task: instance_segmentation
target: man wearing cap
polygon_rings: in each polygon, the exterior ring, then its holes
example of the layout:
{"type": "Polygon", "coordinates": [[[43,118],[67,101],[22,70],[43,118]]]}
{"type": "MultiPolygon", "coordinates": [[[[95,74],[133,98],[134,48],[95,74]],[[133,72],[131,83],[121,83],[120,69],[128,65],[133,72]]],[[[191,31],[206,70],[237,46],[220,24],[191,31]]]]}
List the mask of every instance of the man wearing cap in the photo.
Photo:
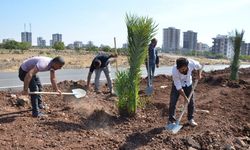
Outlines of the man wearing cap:
{"type": "MultiPolygon", "coordinates": [[[[58,56],[52,59],[52,58],[41,56],[35,56],[37,57],[32,57],[25,60],[21,65],[19,69],[19,79],[24,82],[24,84],[22,94],[25,95],[29,95],[28,90],[29,88],[30,92],[42,91],[42,86],[39,78],[37,74],[39,72],[50,71],[50,78],[53,89],[60,95],[61,91],[59,90],[56,82],[55,71],[62,68],[65,63],[64,59],[62,57],[58,56]]],[[[43,107],[44,107],[42,103],[41,96],[37,94],[31,94],[32,116],[35,117],[40,117],[47,116],[42,113],[41,113],[39,109],[43,109],[43,107]]]]}

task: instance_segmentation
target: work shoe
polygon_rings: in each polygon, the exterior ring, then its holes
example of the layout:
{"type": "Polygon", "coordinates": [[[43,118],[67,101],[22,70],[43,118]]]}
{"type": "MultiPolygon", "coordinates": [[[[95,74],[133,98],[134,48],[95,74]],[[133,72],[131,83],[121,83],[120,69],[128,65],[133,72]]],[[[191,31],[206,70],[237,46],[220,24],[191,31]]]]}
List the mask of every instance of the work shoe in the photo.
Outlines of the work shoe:
{"type": "Polygon", "coordinates": [[[96,89],[94,90],[96,94],[99,94],[102,93],[98,90],[96,89]]]}
{"type": "Polygon", "coordinates": [[[47,104],[41,104],[43,103],[39,104],[38,103],[38,108],[41,109],[46,109],[44,110],[48,109],[48,108],[47,104]]]}
{"type": "Polygon", "coordinates": [[[198,125],[194,120],[195,119],[191,119],[191,121],[190,119],[188,123],[189,125],[194,127],[198,125]]]}
{"type": "Polygon", "coordinates": [[[115,96],[116,94],[114,90],[110,90],[112,91],[109,91],[110,95],[111,95],[115,96]]]}
{"type": "Polygon", "coordinates": [[[41,112],[40,112],[36,114],[31,115],[34,117],[41,118],[45,118],[49,116],[41,112]]]}

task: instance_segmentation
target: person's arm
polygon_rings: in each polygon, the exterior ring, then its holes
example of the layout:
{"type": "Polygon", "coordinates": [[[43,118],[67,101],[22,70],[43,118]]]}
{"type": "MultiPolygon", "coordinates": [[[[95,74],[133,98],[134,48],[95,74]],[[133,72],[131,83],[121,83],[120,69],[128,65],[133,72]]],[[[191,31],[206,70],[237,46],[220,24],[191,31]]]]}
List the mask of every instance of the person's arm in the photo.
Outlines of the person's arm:
{"type": "Polygon", "coordinates": [[[33,75],[35,75],[38,71],[37,67],[36,66],[30,70],[26,75],[24,79],[24,84],[22,94],[24,95],[28,95],[28,91],[30,80],[31,80],[33,75]]]}
{"type": "Polygon", "coordinates": [[[113,58],[115,58],[119,55],[115,54],[110,54],[108,57],[108,59],[113,58]]]}
{"type": "Polygon", "coordinates": [[[182,89],[178,90],[179,94],[187,101],[185,102],[188,102],[188,98],[185,93],[183,89],[181,88],[182,89]]]}
{"type": "Polygon", "coordinates": [[[188,102],[188,98],[185,93],[182,87],[181,82],[181,81],[178,74],[176,69],[173,69],[172,72],[172,76],[174,84],[174,85],[176,89],[179,93],[185,100],[186,101],[188,102]]]}
{"type": "Polygon", "coordinates": [[[180,81],[177,79],[175,79],[174,82],[176,88],[180,95],[188,102],[188,98],[185,93],[181,85],[181,81],[180,81]]]}
{"type": "Polygon", "coordinates": [[[159,68],[159,60],[158,51],[156,49],[156,67],[159,68]]]}
{"type": "Polygon", "coordinates": [[[87,83],[86,88],[88,91],[90,84],[90,82],[92,74],[96,68],[95,69],[94,63],[95,59],[94,59],[91,64],[90,67],[89,72],[87,78],[87,83]]]}
{"type": "Polygon", "coordinates": [[[53,70],[50,70],[50,78],[53,89],[60,94],[62,93],[58,88],[56,79],[55,74],[55,70],[51,69],[53,70]]]}
{"type": "Polygon", "coordinates": [[[198,72],[198,79],[199,81],[202,77],[202,69],[199,69],[198,72]]]}
{"type": "Polygon", "coordinates": [[[195,73],[197,74],[195,74],[198,80],[200,80],[202,77],[202,73],[203,65],[202,65],[197,61],[193,60],[194,69],[196,70],[195,73]]]}
{"type": "Polygon", "coordinates": [[[86,88],[89,89],[90,82],[91,78],[93,72],[89,71],[87,79],[87,83],[86,88]]]}

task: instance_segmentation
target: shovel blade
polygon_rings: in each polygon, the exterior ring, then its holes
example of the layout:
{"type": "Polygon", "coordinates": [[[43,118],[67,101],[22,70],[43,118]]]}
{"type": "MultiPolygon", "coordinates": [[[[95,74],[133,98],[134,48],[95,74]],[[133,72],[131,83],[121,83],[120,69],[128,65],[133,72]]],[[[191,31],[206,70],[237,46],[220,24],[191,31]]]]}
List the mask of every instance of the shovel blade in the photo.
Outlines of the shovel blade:
{"type": "Polygon", "coordinates": [[[72,89],[72,91],[75,97],[77,98],[81,98],[86,96],[86,91],[82,89],[72,89]]]}
{"type": "Polygon", "coordinates": [[[165,128],[166,130],[174,134],[176,134],[183,126],[177,123],[178,124],[174,123],[170,123],[172,124],[168,124],[165,128]]]}
{"type": "Polygon", "coordinates": [[[150,96],[151,94],[152,96],[153,91],[153,87],[152,86],[148,86],[146,89],[146,95],[150,96]]]}

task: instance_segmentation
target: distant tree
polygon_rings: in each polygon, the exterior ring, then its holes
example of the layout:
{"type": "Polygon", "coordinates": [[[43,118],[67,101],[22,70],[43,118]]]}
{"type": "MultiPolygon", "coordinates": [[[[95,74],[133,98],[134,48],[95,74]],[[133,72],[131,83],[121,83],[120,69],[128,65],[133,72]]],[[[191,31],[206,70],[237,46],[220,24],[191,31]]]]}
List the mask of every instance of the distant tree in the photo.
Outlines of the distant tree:
{"type": "Polygon", "coordinates": [[[250,55],[240,55],[240,59],[244,61],[250,61],[250,55]]]}
{"type": "Polygon", "coordinates": [[[64,50],[65,48],[64,42],[56,42],[55,44],[54,42],[53,48],[56,50],[64,50]]]}
{"type": "Polygon", "coordinates": [[[3,48],[8,49],[18,49],[18,42],[14,40],[9,40],[11,41],[7,41],[3,43],[3,48]]]}
{"type": "Polygon", "coordinates": [[[100,49],[105,52],[110,52],[111,51],[111,47],[107,45],[102,45],[101,44],[100,49]]]}
{"type": "Polygon", "coordinates": [[[76,47],[73,49],[77,52],[80,52],[81,48],[77,47],[76,47]]]}
{"type": "Polygon", "coordinates": [[[28,50],[31,46],[32,45],[28,42],[22,42],[18,43],[18,49],[24,50],[28,50]]]}
{"type": "Polygon", "coordinates": [[[92,41],[88,41],[88,43],[86,45],[87,49],[89,47],[94,47],[94,45],[92,41]]]}
{"type": "Polygon", "coordinates": [[[230,79],[233,80],[238,80],[238,76],[239,64],[239,59],[241,46],[244,34],[244,30],[241,31],[241,33],[237,30],[236,29],[234,35],[231,36],[231,39],[233,43],[233,48],[234,52],[233,59],[231,63],[231,67],[230,65],[231,70],[230,79]]]}
{"type": "Polygon", "coordinates": [[[90,41],[85,45],[85,49],[88,51],[98,51],[98,47],[94,45],[92,41],[90,41]]]}
{"type": "Polygon", "coordinates": [[[117,48],[118,55],[119,54],[128,54],[128,48],[117,48]]]}

